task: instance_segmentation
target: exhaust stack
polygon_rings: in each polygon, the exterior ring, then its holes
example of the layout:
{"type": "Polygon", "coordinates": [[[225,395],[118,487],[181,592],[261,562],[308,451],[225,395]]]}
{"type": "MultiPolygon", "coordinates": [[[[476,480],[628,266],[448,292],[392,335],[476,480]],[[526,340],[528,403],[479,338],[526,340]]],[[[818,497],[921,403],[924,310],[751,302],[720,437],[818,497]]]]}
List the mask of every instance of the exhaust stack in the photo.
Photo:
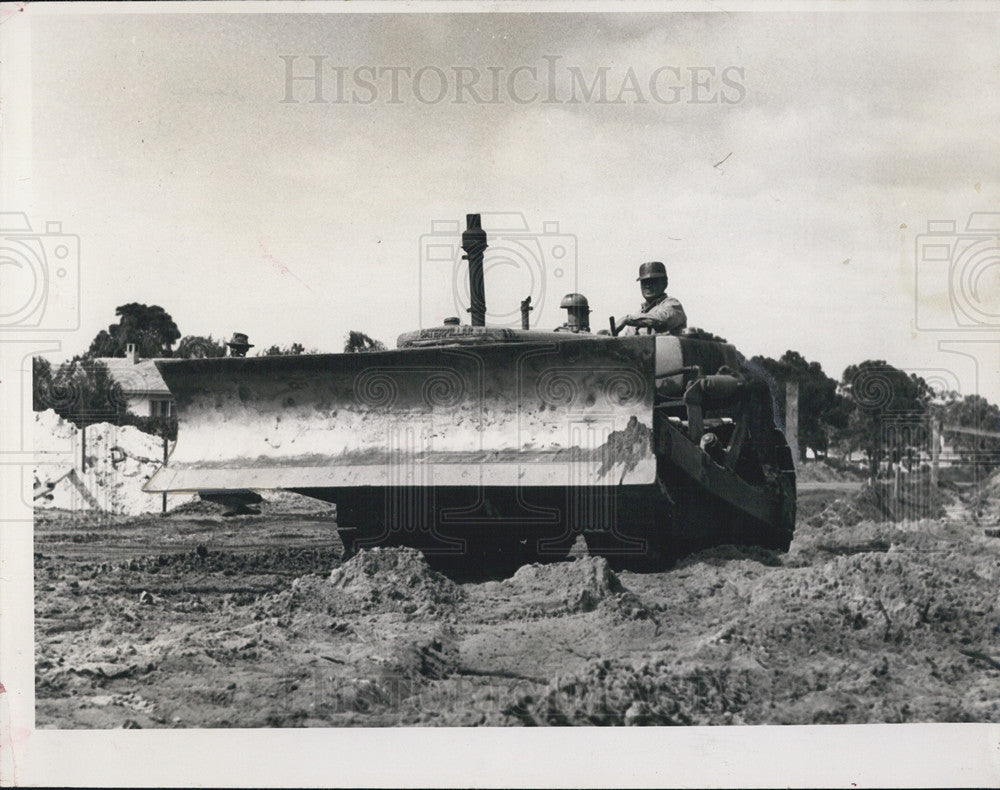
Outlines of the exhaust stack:
{"type": "Polygon", "coordinates": [[[462,249],[467,253],[462,258],[468,261],[471,305],[469,309],[472,326],[485,326],[485,319],[486,309],[483,264],[483,254],[488,245],[485,231],[481,228],[481,214],[467,214],[467,228],[462,235],[462,249]]]}

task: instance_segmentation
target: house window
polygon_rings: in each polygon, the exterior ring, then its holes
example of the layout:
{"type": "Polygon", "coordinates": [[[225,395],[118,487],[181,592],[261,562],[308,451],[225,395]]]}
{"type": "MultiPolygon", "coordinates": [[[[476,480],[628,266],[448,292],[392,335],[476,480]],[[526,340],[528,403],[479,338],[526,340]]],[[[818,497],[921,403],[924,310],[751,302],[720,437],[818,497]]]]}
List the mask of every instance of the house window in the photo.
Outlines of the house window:
{"type": "Polygon", "coordinates": [[[175,410],[173,401],[169,399],[152,399],[150,402],[150,417],[159,417],[166,418],[174,415],[175,410]]]}

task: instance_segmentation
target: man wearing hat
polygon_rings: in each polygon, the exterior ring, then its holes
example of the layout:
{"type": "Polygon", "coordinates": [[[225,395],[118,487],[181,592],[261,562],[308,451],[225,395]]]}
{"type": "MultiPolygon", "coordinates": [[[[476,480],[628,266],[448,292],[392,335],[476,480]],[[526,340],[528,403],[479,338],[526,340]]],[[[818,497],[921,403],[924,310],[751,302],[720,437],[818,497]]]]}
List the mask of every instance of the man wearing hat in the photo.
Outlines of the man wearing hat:
{"type": "Polygon", "coordinates": [[[655,261],[641,264],[637,280],[640,284],[641,291],[645,301],[638,314],[629,314],[619,320],[616,326],[616,334],[627,326],[632,327],[628,334],[641,334],[644,329],[646,334],[672,332],[687,327],[687,320],[682,305],[677,299],[667,296],[666,291],[668,279],[665,267],[662,262],[655,261]]]}
{"type": "Polygon", "coordinates": [[[249,349],[255,346],[248,342],[248,335],[243,333],[235,332],[231,341],[226,344],[229,348],[231,357],[245,357],[249,349]]]}

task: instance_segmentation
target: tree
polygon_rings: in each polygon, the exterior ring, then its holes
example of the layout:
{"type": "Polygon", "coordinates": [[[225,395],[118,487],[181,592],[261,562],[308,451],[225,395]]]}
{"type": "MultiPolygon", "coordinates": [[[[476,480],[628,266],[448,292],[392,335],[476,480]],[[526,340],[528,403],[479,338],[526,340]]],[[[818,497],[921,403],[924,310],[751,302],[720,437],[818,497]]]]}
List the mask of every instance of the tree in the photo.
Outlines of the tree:
{"type": "Polygon", "coordinates": [[[837,382],[825,374],[819,362],[808,362],[799,352],[787,350],[778,361],[757,355],[751,361],[751,365],[764,371],[770,379],[781,416],[785,414],[786,383],[793,382],[799,383],[799,411],[798,434],[800,449],[800,457],[805,458],[807,447],[817,455],[825,455],[828,451],[833,434],[837,429],[846,425],[846,404],[837,391],[837,382]]]}
{"type": "Polygon", "coordinates": [[[366,334],[355,330],[350,330],[345,340],[344,349],[344,353],[360,353],[386,351],[386,345],[380,341],[373,339],[366,334]]]}
{"type": "Polygon", "coordinates": [[[317,353],[315,349],[306,352],[305,348],[301,343],[295,342],[290,345],[292,346],[280,347],[277,345],[273,345],[261,352],[259,356],[300,355],[304,353],[317,353]]]}
{"type": "Polygon", "coordinates": [[[140,355],[144,357],[167,357],[172,355],[172,344],[182,336],[171,316],[161,307],[156,305],[151,306],[138,303],[129,303],[116,308],[116,313],[120,318],[119,323],[110,325],[107,330],[103,330],[94,338],[86,355],[90,358],[101,357],[124,357],[127,344],[135,344],[140,355]]]}
{"type": "Polygon", "coordinates": [[[51,407],[50,402],[52,390],[52,380],[53,376],[51,362],[43,357],[36,356],[32,357],[32,383],[33,411],[43,411],[51,407]]]}
{"type": "Polygon", "coordinates": [[[877,477],[879,466],[888,453],[891,461],[898,462],[910,451],[915,452],[927,446],[928,438],[925,419],[932,394],[931,390],[925,381],[914,374],[907,374],[881,360],[871,360],[845,368],[840,385],[841,393],[851,401],[851,409],[844,437],[849,447],[863,451],[868,459],[871,477],[877,477]]]}
{"type": "Polygon", "coordinates": [[[200,336],[191,335],[181,338],[174,353],[175,357],[187,359],[194,358],[212,358],[225,356],[226,346],[223,340],[216,340],[211,336],[200,336]]]}
{"type": "Polygon", "coordinates": [[[80,426],[114,420],[125,413],[126,401],[117,384],[113,381],[105,365],[79,356],[61,365],[54,374],[44,360],[33,365],[34,380],[33,405],[35,410],[53,409],[62,417],[80,426]]]}
{"type": "Polygon", "coordinates": [[[930,407],[930,412],[939,423],[948,441],[963,462],[971,467],[979,478],[1000,464],[1000,408],[978,395],[970,395],[962,397],[959,393],[948,391],[937,393],[930,407]]]}

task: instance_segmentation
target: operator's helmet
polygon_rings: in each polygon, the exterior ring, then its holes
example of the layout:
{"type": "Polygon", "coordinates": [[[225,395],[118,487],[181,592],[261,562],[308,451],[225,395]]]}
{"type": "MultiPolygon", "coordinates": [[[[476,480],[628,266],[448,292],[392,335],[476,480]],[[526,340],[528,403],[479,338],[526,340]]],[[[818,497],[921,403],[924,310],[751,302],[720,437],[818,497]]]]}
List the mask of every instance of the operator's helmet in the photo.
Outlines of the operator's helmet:
{"type": "Polygon", "coordinates": [[[664,263],[657,261],[640,264],[638,281],[649,279],[667,279],[667,274],[664,263]]]}
{"type": "Polygon", "coordinates": [[[590,310],[588,300],[582,294],[576,293],[571,293],[564,296],[559,307],[565,309],[575,308],[580,309],[580,308],[585,309],[588,313],[590,310]]]}

